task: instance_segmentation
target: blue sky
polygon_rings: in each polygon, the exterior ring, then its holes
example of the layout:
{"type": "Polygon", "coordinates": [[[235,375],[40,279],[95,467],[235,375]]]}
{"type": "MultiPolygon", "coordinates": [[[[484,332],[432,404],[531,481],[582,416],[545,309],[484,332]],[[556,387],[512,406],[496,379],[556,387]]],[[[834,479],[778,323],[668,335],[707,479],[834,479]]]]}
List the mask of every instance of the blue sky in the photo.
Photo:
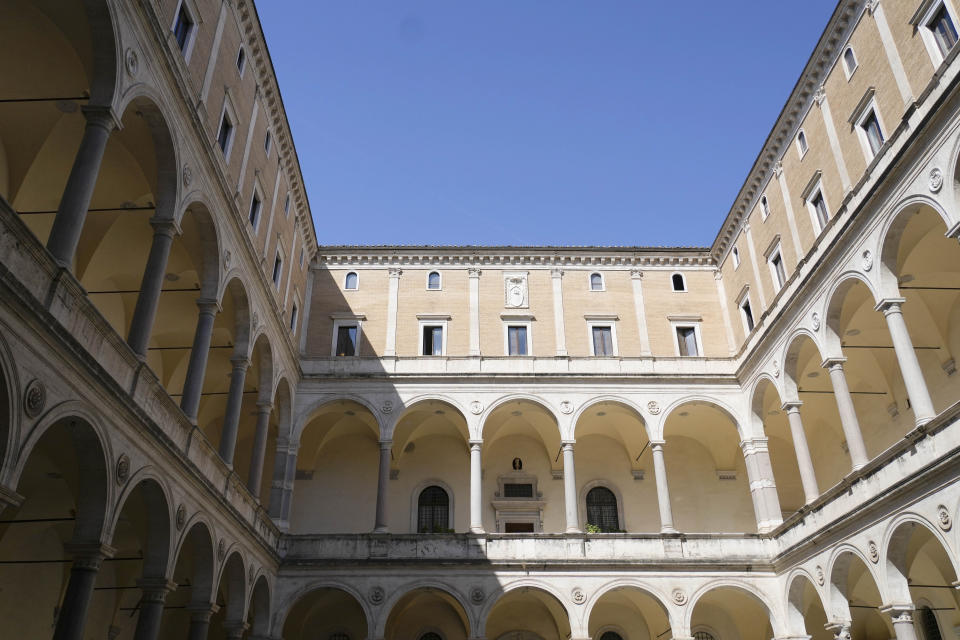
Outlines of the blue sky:
{"type": "Polygon", "coordinates": [[[268,1],[257,4],[296,144],[321,244],[513,244],[690,246],[710,244],[836,4],[834,0],[693,2],[489,0],[485,2],[329,0],[268,1]]]}

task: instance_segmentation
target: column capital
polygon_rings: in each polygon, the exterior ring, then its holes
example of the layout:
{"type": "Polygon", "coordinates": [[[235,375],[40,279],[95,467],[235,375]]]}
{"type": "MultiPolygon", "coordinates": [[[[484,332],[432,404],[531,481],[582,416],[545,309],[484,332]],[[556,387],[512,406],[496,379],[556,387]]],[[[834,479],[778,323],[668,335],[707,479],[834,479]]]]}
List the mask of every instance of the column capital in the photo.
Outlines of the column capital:
{"type": "Polygon", "coordinates": [[[829,622],[824,625],[825,630],[832,632],[836,640],[852,640],[850,628],[851,623],[846,621],[842,622],[829,622]]]}
{"type": "Polygon", "coordinates": [[[245,370],[249,368],[251,364],[250,360],[244,356],[238,356],[231,358],[232,367],[235,371],[240,369],[245,370]]]}
{"type": "Polygon", "coordinates": [[[142,600],[163,603],[168,592],[177,590],[178,584],[163,577],[147,577],[136,580],[136,585],[142,590],[142,600]]]}
{"type": "Polygon", "coordinates": [[[831,370],[838,369],[842,370],[843,364],[847,361],[847,357],[830,357],[832,358],[827,358],[822,361],[821,366],[823,368],[831,370]]]}
{"type": "Polygon", "coordinates": [[[825,85],[821,84],[818,88],[813,94],[813,98],[817,105],[818,106],[822,106],[822,104],[826,99],[826,94],[825,85]]]}
{"type": "Polygon", "coordinates": [[[659,440],[651,440],[649,441],[649,445],[653,448],[662,448],[666,443],[666,441],[661,439],[657,439],[659,440]]]}
{"type": "Polygon", "coordinates": [[[388,276],[391,278],[400,278],[403,272],[401,268],[397,267],[388,267],[388,276]]]}
{"type": "Polygon", "coordinates": [[[18,507],[22,504],[25,499],[25,497],[19,494],[11,488],[0,484],[0,505],[18,507]]]}
{"type": "Polygon", "coordinates": [[[191,615],[191,620],[197,621],[208,622],[212,616],[221,609],[216,603],[208,602],[206,603],[194,603],[188,604],[185,608],[191,615]]]}
{"type": "Polygon", "coordinates": [[[210,315],[215,315],[219,312],[220,308],[219,302],[217,300],[209,298],[198,298],[196,302],[198,308],[201,315],[205,314],[210,315]]]}
{"type": "Polygon", "coordinates": [[[800,408],[803,404],[803,402],[798,400],[792,400],[783,402],[780,409],[789,413],[798,412],[800,408]]]}
{"type": "Polygon", "coordinates": [[[753,438],[745,439],[739,443],[745,457],[756,453],[768,452],[769,450],[768,444],[769,440],[765,437],[757,437],[753,438]]]}
{"type": "Polygon", "coordinates": [[[392,448],[393,443],[392,439],[382,439],[378,441],[381,450],[388,450],[392,448]]]}
{"type": "Polygon", "coordinates": [[[902,297],[888,297],[880,300],[875,306],[875,310],[882,312],[886,315],[893,313],[901,313],[901,305],[906,302],[906,299],[902,297]]]}
{"type": "Polygon", "coordinates": [[[551,277],[555,279],[561,279],[564,275],[564,270],[559,267],[552,267],[551,270],[551,277]]]}
{"type": "Polygon", "coordinates": [[[477,448],[478,449],[482,447],[483,441],[483,440],[470,439],[468,443],[471,449],[477,448]]]}
{"type": "Polygon", "coordinates": [[[468,273],[468,277],[474,279],[479,278],[482,274],[482,270],[477,267],[468,267],[467,271],[468,273]]]}
{"type": "Polygon", "coordinates": [[[880,5],[880,0],[868,0],[866,3],[866,8],[868,12],[872,15],[880,5]]]}
{"type": "Polygon", "coordinates": [[[117,552],[115,548],[103,543],[97,542],[69,542],[64,545],[64,550],[72,556],[74,567],[84,568],[98,571],[104,559],[112,557],[117,552]]]}
{"type": "Polygon", "coordinates": [[[571,450],[573,449],[576,442],[576,440],[563,440],[561,441],[562,449],[565,450],[569,449],[571,450]]]}
{"type": "Polygon", "coordinates": [[[239,622],[226,622],[222,625],[224,630],[226,631],[226,638],[229,640],[240,640],[247,629],[249,628],[249,624],[240,620],[239,622]]]}
{"type": "Polygon", "coordinates": [[[122,129],[122,120],[111,106],[92,105],[83,105],[80,108],[88,124],[104,128],[109,132],[115,129],[119,130],[122,129]]]}
{"type": "Polygon", "coordinates": [[[273,403],[268,400],[264,401],[258,401],[256,404],[259,413],[268,413],[272,411],[273,407],[273,403]]]}
{"type": "Polygon", "coordinates": [[[159,218],[154,216],[149,219],[149,222],[153,228],[155,235],[163,235],[171,238],[181,233],[181,229],[175,220],[167,218],[159,218]]]}
{"type": "Polygon", "coordinates": [[[889,604],[881,605],[879,611],[889,616],[894,624],[901,623],[912,623],[913,619],[913,613],[917,607],[912,603],[900,603],[896,604],[889,604]]]}
{"type": "Polygon", "coordinates": [[[639,268],[631,268],[630,273],[631,279],[636,280],[642,280],[644,276],[644,271],[639,268]]]}

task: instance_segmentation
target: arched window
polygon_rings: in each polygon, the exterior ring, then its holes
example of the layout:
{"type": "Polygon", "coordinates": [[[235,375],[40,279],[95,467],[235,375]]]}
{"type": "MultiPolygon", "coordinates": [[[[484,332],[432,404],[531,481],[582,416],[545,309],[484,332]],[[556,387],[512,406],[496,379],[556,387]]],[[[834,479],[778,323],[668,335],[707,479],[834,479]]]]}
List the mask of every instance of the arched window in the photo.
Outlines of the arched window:
{"type": "Polygon", "coordinates": [[[798,151],[801,157],[806,153],[808,149],[808,145],[806,136],[804,131],[800,130],[797,136],[797,143],[798,151]]]}
{"type": "Polygon", "coordinates": [[[623,640],[623,638],[617,633],[613,631],[606,631],[600,636],[600,640],[623,640]]]}
{"type": "Polygon", "coordinates": [[[710,632],[700,630],[702,631],[697,631],[693,633],[694,640],[717,640],[710,632]]]}
{"type": "Polygon", "coordinates": [[[358,289],[358,274],[355,272],[348,272],[345,278],[345,282],[344,287],[347,290],[354,290],[358,289]]]}
{"type": "Polygon", "coordinates": [[[441,277],[439,272],[433,271],[428,274],[427,283],[427,289],[432,290],[441,290],[441,277]]]}
{"type": "Polygon", "coordinates": [[[449,497],[446,491],[441,487],[434,485],[421,490],[418,500],[418,508],[417,531],[421,533],[444,532],[449,529],[449,497]]]}
{"type": "Polygon", "coordinates": [[[919,625],[922,631],[921,640],[942,640],[942,636],[940,632],[939,625],[934,611],[929,606],[922,606],[919,611],[919,625]]]}
{"type": "Polygon", "coordinates": [[[686,291],[685,280],[683,275],[679,273],[674,273],[671,278],[672,286],[673,291],[680,292],[686,291]]]}
{"type": "Polygon", "coordinates": [[[592,488],[586,495],[587,519],[587,524],[597,526],[604,532],[615,532],[620,530],[616,497],[610,489],[601,486],[592,488]]]}
{"type": "Polygon", "coordinates": [[[592,273],[590,276],[590,291],[600,291],[604,290],[603,276],[599,273],[592,273]]]}
{"type": "Polygon", "coordinates": [[[734,247],[732,251],[732,257],[734,269],[738,268],[740,264],[740,257],[738,248],[734,247]]]}
{"type": "Polygon", "coordinates": [[[420,636],[419,640],[443,640],[442,636],[437,633],[433,632],[427,632],[420,636]]]}
{"type": "Polygon", "coordinates": [[[762,218],[765,219],[769,216],[770,212],[768,198],[764,195],[761,199],[762,218]]]}
{"type": "Polygon", "coordinates": [[[858,65],[855,54],[852,47],[847,47],[843,55],[844,65],[848,79],[856,69],[858,65]]]}

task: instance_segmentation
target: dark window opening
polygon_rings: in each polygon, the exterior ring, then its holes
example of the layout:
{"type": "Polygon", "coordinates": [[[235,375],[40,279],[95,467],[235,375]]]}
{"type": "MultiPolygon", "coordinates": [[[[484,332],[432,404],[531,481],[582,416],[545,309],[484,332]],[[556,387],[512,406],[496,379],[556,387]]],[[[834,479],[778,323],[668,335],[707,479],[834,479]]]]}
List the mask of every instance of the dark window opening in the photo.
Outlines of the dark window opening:
{"type": "Polygon", "coordinates": [[[504,484],[504,497],[509,498],[533,498],[533,485],[529,483],[511,483],[509,484],[504,484]]]}
{"type": "Polygon", "coordinates": [[[534,533],[534,523],[516,522],[508,522],[503,524],[505,533],[534,533]]]}
{"type": "Polygon", "coordinates": [[[673,274],[671,279],[673,291],[685,291],[686,289],[683,274],[673,274]]]}
{"type": "Polygon", "coordinates": [[[185,5],[181,3],[173,29],[174,36],[180,50],[185,53],[185,51],[194,23],[185,5]]]}
{"type": "Polygon", "coordinates": [[[429,356],[438,356],[442,355],[443,330],[443,326],[423,326],[423,344],[422,355],[429,356]]]}
{"type": "Polygon", "coordinates": [[[608,326],[594,326],[592,330],[593,348],[595,356],[610,356],[614,355],[613,351],[612,332],[612,328],[608,326]]]}
{"type": "Polygon", "coordinates": [[[449,531],[449,497],[446,491],[438,486],[430,486],[422,490],[418,499],[418,523],[417,530],[421,533],[437,533],[449,531]]]}
{"type": "Polygon", "coordinates": [[[336,356],[354,356],[357,352],[357,342],[358,326],[338,326],[336,356]]]}
{"type": "Polygon", "coordinates": [[[616,497],[611,490],[605,487],[595,487],[588,492],[586,497],[587,519],[587,524],[599,527],[602,532],[615,532],[620,530],[616,497]]]}

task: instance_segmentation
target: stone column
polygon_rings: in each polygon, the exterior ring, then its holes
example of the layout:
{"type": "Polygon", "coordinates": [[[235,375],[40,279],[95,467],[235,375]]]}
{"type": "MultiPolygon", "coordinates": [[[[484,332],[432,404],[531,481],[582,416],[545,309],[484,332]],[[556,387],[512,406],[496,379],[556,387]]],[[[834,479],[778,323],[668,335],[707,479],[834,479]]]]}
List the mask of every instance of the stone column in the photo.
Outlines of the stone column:
{"type": "Polygon", "coordinates": [[[896,640],[917,640],[916,632],[913,619],[914,606],[911,602],[910,604],[894,605],[885,606],[880,609],[882,613],[886,613],[890,618],[894,628],[896,640]]]}
{"type": "Polygon", "coordinates": [[[70,268],[76,251],[99,172],[106,145],[111,133],[118,124],[113,112],[109,107],[87,105],[81,108],[86,120],[85,130],[61,199],[47,242],[47,248],[58,263],[65,268],[70,268]]]}
{"type": "Polygon", "coordinates": [[[270,401],[262,401],[257,403],[258,411],[254,442],[251,457],[251,462],[248,476],[247,487],[252,494],[259,499],[260,489],[268,436],[269,422],[273,405],[270,401]]]}
{"type": "Polygon", "coordinates": [[[575,475],[574,446],[574,441],[566,441],[562,443],[563,463],[564,493],[565,504],[566,526],[566,533],[580,533],[578,517],[577,496],[577,491],[575,475]]]}
{"type": "Polygon", "coordinates": [[[823,626],[828,631],[833,632],[835,640],[852,640],[850,628],[850,622],[830,623],[829,622],[823,626]]]}
{"type": "Polygon", "coordinates": [[[809,504],[819,497],[819,490],[809,449],[805,435],[805,431],[802,422],[799,409],[802,403],[798,401],[782,403],[782,408],[787,414],[805,497],[805,503],[809,504]]]}
{"type": "Polygon", "coordinates": [[[905,298],[888,298],[883,300],[876,306],[877,310],[882,311],[885,316],[899,366],[915,417],[915,426],[920,426],[928,422],[936,415],[930,395],[903,316],[901,308],[905,298]]]}
{"type": "Polygon", "coordinates": [[[251,363],[246,357],[236,357],[231,359],[232,365],[231,379],[220,442],[219,453],[222,459],[232,468],[238,432],[240,414],[242,403],[246,371],[251,363]]]}
{"type": "Polygon", "coordinates": [[[185,414],[192,422],[196,421],[202,390],[215,317],[218,307],[216,301],[208,299],[199,299],[197,303],[199,314],[181,399],[181,407],[185,414]]]}
{"type": "Polygon", "coordinates": [[[386,341],[384,353],[384,357],[396,357],[396,335],[399,288],[399,280],[402,274],[402,269],[392,267],[388,269],[389,279],[387,318],[386,341]]]}
{"type": "Polygon", "coordinates": [[[834,391],[842,426],[847,442],[848,450],[851,458],[853,471],[857,470],[865,466],[868,461],[866,450],[856,413],[843,370],[843,364],[847,358],[827,358],[822,364],[823,368],[828,369],[834,391]]]}
{"type": "Polygon", "coordinates": [[[481,453],[482,441],[478,440],[470,440],[470,447],[470,529],[472,533],[483,533],[482,510],[482,465],[481,453]]]}
{"type": "Polygon", "coordinates": [[[0,513],[2,513],[7,506],[11,506],[17,509],[22,504],[25,498],[9,487],[0,484],[0,513]]]}
{"type": "Polygon", "coordinates": [[[650,441],[650,445],[652,453],[657,494],[661,523],[661,533],[676,533],[677,531],[674,526],[668,486],[663,447],[666,441],[650,441]]]}
{"type": "Polygon", "coordinates": [[[248,623],[242,622],[228,622],[223,625],[227,640],[242,640],[244,634],[249,627],[248,623]]]}
{"type": "Polygon", "coordinates": [[[210,620],[213,614],[219,610],[218,605],[211,603],[200,605],[190,605],[187,608],[190,613],[190,624],[188,634],[188,640],[207,640],[210,620]]]}
{"type": "Polygon", "coordinates": [[[106,545],[97,543],[67,543],[64,549],[74,557],[66,591],[57,617],[53,640],[82,640],[84,636],[84,629],[89,607],[98,573],[104,559],[112,556],[116,550],[106,545]]]}
{"type": "Polygon", "coordinates": [[[551,269],[554,310],[554,317],[556,341],[556,355],[563,357],[567,356],[565,340],[565,332],[563,302],[562,291],[562,278],[564,273],[562,269],[558,268],[551,269]]]}
{"type": "Polygon", "coordinates": [[[164,280],[169,254],[176,228],[173,220],[150,220],[154,230],[153,240],[136,304],[127,341],[131,348],[141,359],[145,359],[164,280]]]}
{"type": "Polygon", "coordinates": [[[176,584],[164,578],[143,578],[136,583],[142,592],[138,617],[134,636],[134,640],[156,640],[160,630],[167,593],[176,589],[176,584]]]}
{"type": "Polygon", "coordinates": [[[469,356],[480,356],[480,331],[479,326],[480,322],[479,307],[479,280],[481,273],[480,269],[472,267],[468,269],[469,285],[469,303],[470,315],[469,338],[469,356]]]}
{"type": "Polygon", "coordinates": [[[375,526],[374,533],[388,533],[387,520],[387,498],[392,442],[391,440],[382,440],[379,442],[380,448],[379,470],[378,477],[378,488],[376,504],[375,526]]]}
{"type": "Polygon", "coordinates": [[[749,440],[743,440],[741,444],[749,480],[749,486],[754,505],[757,520],[758,532],[763,533],[768,532],[782,523],[782,516],[769,454],[767,438],[756,438],[749,440]]]}

